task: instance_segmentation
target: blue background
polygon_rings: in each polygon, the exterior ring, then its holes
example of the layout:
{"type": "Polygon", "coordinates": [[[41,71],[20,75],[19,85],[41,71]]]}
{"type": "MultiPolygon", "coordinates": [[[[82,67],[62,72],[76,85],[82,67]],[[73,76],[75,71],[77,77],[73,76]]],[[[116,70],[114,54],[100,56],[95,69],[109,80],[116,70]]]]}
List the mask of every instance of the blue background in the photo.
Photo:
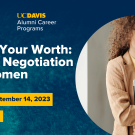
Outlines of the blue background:
{"type": "Polygon", "coordinates": [[[0,110],[4,110],[4,122],[0,124],[0,134],[5,135],[74,135],[109,135],[97,126],[87,115],[83,109],[78,98],[75,83],[75,73],[77,61],[80,53],[84,45],[91,35],[102,26],[111,21],[117,18],[125,16],[134,14],[134,3],[129,3],[122,1],[93,1],[85,0],[81,1],[77,0],[67,1],[59,1],[61,0],[53,1],[54,0],[46,1],[38,1],[35,0],[31,1],[9,1],[1,2],[0,7],[0,44],[4,45],[7,44],[14,47],[17,46],[26,46],[30,47],[31,44],[43,44],[50,47],[58,45],[71,46],[72,48],[72,55],[58,55],[59,59],[62,58],[72,58],[74,62],[74,67],[28,67],[23,70],[18,67],[2,67],[2,58],[3,56],[16,58],[20,59],[25,58],[29,59],[39,57],[41,56],[48,59],[57,55],[44,55],[46,54],[38,55],[33,55],[31,51],[27,52],[27,55],[15,55],[17,54],[9,55],[8,53],[0,56],[0,72],[9,71],[16,72],[27,71],[30,77],[26,80],[17,79],[19,80],[11,79],[0,79],[0,92],[7,92],[11,93],[16,92],[20,93],[35,92],[49,92],[54,93],[54,103],[53,107],[0,107],[0,110]],[[17,32],[16,28],[17,20],[16,13],[46,13],[46,20],[51,20],[57,21],[57,25],[53,26],[44,26],[44,32],[17,32]]]}

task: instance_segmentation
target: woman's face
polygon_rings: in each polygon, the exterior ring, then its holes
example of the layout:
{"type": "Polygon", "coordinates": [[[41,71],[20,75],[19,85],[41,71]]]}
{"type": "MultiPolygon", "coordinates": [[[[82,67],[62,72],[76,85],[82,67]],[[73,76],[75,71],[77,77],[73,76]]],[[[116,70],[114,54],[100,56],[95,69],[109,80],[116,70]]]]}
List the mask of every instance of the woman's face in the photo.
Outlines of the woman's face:
{"type": "Polygon", "coordinates": [[[135,28],[133,31],[132,29],[132,34],[133,34],[131,38],[130,47],[135,49],[135,28]]]}
{"type": "Polygon", "coordinates": [[[130,55],[135,58],[135,30],[133,28],[132,33],[132,37],[131,38],[129,51],[130,55]]]}

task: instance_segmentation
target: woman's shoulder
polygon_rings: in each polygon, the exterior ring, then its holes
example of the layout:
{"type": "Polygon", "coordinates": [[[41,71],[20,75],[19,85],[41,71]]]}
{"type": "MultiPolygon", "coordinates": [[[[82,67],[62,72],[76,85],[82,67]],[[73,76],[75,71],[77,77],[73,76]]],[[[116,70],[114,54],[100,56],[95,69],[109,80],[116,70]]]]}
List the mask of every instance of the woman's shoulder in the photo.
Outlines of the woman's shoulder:
{"type": "Polygon", "coordinates": [[[124,65],[123,57],[121,56],[119,56],[109,61],[107,65],[124,65]]]}
{"type": "Polygon", "coordinates": [[[111,64],[109,63],[114,64],[121,64],[119,65],[124,64],[123,59],[123,57],[121,56],[119,56],[109,61],[108,64],[111,64]]]}
{"type": "Polygon", "coordinates": [[[122,69],[124,64],[123,59],[123,57],[121,56],[119,56],[109,61],[107,65],[107,70],[110,71],[114,71],[115,73],[118,72],[122,73],[122,69]]]}

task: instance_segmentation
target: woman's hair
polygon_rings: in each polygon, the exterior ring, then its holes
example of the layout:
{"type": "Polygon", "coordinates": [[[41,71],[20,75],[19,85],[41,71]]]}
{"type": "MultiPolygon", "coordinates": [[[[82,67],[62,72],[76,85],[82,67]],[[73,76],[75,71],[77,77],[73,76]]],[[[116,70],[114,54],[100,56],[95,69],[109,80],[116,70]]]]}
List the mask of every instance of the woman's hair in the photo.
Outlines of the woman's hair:
{"type": "Polygon", "coordinates": [[[111,47],[109,51],[108,52],[110,55],[109,60],[113,59],[121,55],[123,56],[125,52],[129,49],[130,45],[130,43],[132,35],[132,31],[135,24],[135,15],[131,16],[128,16],[117,19],[111,22],[111,24],[113,27],[112,31],[111,32],[109,39],[109,44],[111,47]]]}

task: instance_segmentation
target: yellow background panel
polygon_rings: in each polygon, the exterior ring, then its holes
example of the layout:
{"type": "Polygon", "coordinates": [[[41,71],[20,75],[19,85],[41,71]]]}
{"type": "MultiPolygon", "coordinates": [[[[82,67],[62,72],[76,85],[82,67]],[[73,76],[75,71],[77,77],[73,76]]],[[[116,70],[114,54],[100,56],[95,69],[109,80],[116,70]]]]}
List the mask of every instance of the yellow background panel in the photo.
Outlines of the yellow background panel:
{"type": "Polygon", "coordinates": [[[3,110],[0,110],[0,122],[3,122],[3,110]]]}
{"type": "Polygon", "coordinates": [[[53,93],[0,93],[0,106],[53,106],[53,93]]]}

